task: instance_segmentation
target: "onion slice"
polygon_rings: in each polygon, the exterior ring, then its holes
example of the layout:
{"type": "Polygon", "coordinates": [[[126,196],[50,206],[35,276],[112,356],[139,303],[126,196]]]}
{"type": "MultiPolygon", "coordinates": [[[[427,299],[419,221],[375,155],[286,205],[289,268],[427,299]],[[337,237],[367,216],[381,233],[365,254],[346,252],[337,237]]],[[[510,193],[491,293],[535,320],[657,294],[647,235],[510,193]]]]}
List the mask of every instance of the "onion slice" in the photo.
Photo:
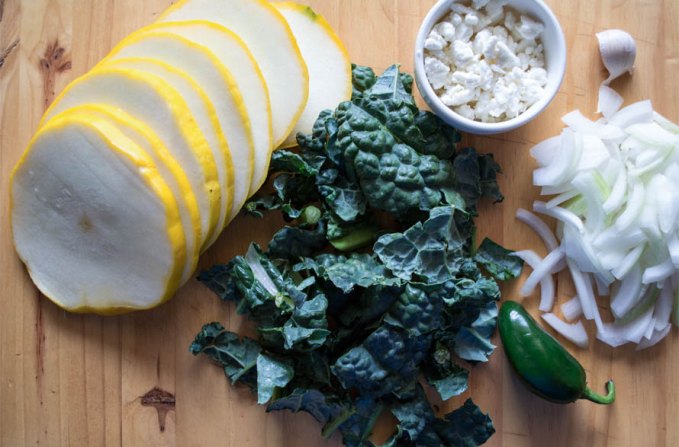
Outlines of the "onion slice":
{"type": "Polygon", "coordinates": [[[586,331],[581,321],[574,324],[567,323],[558,318],[554,313],[546,313],[541,315],[542,319],[559,334],[579,347],[586,348],[590,342],[586,331]]]}
{"type": "Polygon", "coordinates": [[[575,296],[561,305],[560,307],[562,315],[567,321],[571,322],[578,318],[582,315],[582,307],[579,298],[575,296]]]}

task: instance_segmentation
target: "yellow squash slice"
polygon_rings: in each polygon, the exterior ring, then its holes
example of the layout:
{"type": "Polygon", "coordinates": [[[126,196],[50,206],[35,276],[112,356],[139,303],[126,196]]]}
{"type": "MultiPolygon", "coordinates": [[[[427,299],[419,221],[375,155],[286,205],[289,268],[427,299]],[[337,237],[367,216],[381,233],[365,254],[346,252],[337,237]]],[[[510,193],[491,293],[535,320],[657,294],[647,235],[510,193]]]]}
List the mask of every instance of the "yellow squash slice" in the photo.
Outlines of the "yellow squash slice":
{"type": "Polygon", "coordinates": [[[346,49],[334,31],[323,17],[315,13],[310,7],[292,2],[272,3],[285,18],[291,29],[296,39],[309,71],[309,99],[303,112],[292,131],[281,146],[288,147],[296,145],[296,134],[300,132],[310,134],[313,126],[321,111],[328,109],[332,110],[341,102],[350,100],[352,92],[352,84],[351,63],[346,49]]]}
{"type": "MultiPolygon", "coordinates": [[[[248,198],[254,163],[254,150],[251,126],[240,91],[231,73],[209,49],[181,36],[168,32],[149,30],[142,29],[122,40],[98,66],[107,65],[116,59],[132,57],[141,58],[150,58],[164,62],[184,72],[198,84],[205,92],[214,106],[218,122],[229,149],[233,165],[233,201],[226,219],[219,219],[223,223],[228,222],[237,213],[248,198]]],[[[228,154],[223,154],[226,159],[228,154]]]]}
{"type": "Polygon", "coordinates": [[[217,230],[218,219],[220,214],[221,192],[215,160],[209,145],[196,122],[185,100],[178,91],[160,77],[142,71],[123,68],[101,66],[70,83],[43,116],[43,124],[56,114],[77,105],[96,103],[103,103],[120,109],[147,124],[160,139],[184,170],[190,182],[200,208],[202,240],[200,246],[204,247],[212,238],[217,230]]]}
{"type": "Polygon", "coordinates": [[[254,152],[254,170],[249,192],[250,197],[261,187],[266,178],[273,145],[272,120],[268,89],[258,64],[244,43],[236,34],[224,27],[205,20],[157,23],[144,28],[144,30],[166,31],[180,35],[210,49],[213,53],[232,74],[242,96],[245,109],[250,121],[253,136],[254,152]]]}
{"type": "Polygon", "coordinates": [[[268,87],[272,110],[274,147],[278,147],[291,132],[306,104],[309,91],[309,75],[295,38],[285,20],[279,12],[265,0],[232,0],[226,1],[204,0],[179,0],[161,15],[159,22],[173,22],[191,20],[206,20],[222,25],[237,34],[252,53],[260,67],[268,87]]]}
{"type": "Polygon", "coordinates": [[[103,120],[116,128],[140,147],[149,155],[155,164],[158,171],[176,199],[185,236],[186,254],[186,261],[180,284],[184,284],[193,274],[197,265],[201,240],[200,225],[200,212],[196,198],[190,183],[184,171],[159,138],[146,124],[128,114],[113,107],[101,104],[88,104],[71,108],[64,113],[95,116],[99,120],[103,120]]]}
{"type": "MultiPolygon", "coordinates": [[[[221,128],[214,106],[201,86],[184,72],[164,62],[150,58],[132,57],[134,58],[111,58],[106,65],[144,71],[159,77],[171,85],[181,94],[190,110],[198,126],[208,142],[215,160],[221,192],[220,214],[217,224],[218,229],[223,228],[226,222],[227,215],[231,212],[234,186],[234,171],[231,153],[221,128]]],[[[215,231],[211,239],[204,245],[203,249],[207,249],[219,235],[219,231],[215,231]]]]}
{"type": "Polygon", "coordinates": [[[26,266],[33,281],[43,294],[65,309],[77,312],[116,313],[153,307],[169,298],[178,287],[185,265],[184,234],[176,200],[152,160],[144,150],[105,120],[98,119],[96,115],[67,113],[55,117],[34,136],[27,150],[13,172],[11,182],[11,221],[16,250],[26,266]]]}

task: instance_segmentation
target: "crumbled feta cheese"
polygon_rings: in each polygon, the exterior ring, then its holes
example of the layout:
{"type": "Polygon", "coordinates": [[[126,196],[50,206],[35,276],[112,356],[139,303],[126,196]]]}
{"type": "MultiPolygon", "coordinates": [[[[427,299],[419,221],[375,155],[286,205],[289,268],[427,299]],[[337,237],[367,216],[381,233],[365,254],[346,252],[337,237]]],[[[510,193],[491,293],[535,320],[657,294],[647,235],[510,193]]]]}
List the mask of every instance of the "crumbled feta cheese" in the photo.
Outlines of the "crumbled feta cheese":
{"type": "Polygon", "coordinates": [[[427,77],[433,88],[436,90],[440,89],[446,85],[447,76],[450,71],[450,67],[438,59],[431,57],[426,57],[424,66],[427,77]]]}
{"type": "Polygon", "coordinates": [[[475,95],[475,91],[472,89],[468,89],[461,85],[454,85],[450,87],[447,87],[444,93],[440,96],[441,101],[448,106],[459,106],[467,103],[473,99],[475,95]]]}
{"type": "Polygon", "coordinates": [[[455,62],[458,67],[465,67],[468,63],[474,59],[474,53],[470,44],[466,42],[459,40],[453,41],[453,54],[455,62]]]}
{"type": "Polygon", "coordinates": [[[517,30],[521,36],[525,39],[530,40],[534,40],[542,33],[544,29],[544,25],[531,19],[525,15],[521,15],[521,23],[517,30]]]}
{"type": "Polygon", "coordinates": [[[432,31],[426,39],[424,45],[425,50],[434,51],[442,50],[447,44],[446,40],[438,33],[436,31],[432,31]]]}
{"type": "Polygon", "coordinates": [[[460,115],[468,119],[473,120],[475,119],[475,111],[469,105],[465,104],[463,105],[458,107],[454,107],[454,111],[460,115]]]}
{"type": "Polygon", "coordinates": [[[545,29],[542,24],[524,15],[519,15],[505,8],[508,0],[471,0],[471,4],[453,3],[449,14],[434,27],[425,41],[425,73],[442,102],[464,117],[487,122],[499,122],[518,116],[542,97],[547,83],[543,47],[538,39],[545,29]]]}
{"type": "Polygon", "coordinates": [[[452,42],[455,38],[455,28],[452,23],[444,21],[435,26],[435,30],[448,42],[452,42]]]}

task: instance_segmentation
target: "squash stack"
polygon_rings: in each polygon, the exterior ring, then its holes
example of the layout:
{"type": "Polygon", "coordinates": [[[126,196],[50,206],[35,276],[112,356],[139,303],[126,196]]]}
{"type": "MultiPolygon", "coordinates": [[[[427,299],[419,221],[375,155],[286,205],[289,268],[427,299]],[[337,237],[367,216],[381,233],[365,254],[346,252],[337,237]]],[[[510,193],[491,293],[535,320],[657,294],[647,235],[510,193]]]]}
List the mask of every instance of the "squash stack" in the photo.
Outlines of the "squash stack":
{"type": "Polygon", "coordinates": [[[351,97],[351,67],[346,51],[326,22],[307,7],[291,3],[271,3],[260,0],[183,0],[168,8],[157,22],[128,35],[98,65],[66,87],[43,116],[39,128],[13,172],[11,181],[12,227],[16,249],[36,286],[55,303],[70,311],[110,314],[154,307],[172,296],[193,274],[199,257],[238,213],[245,201],[264,184],[273,148],[294,145],[296,132],[310,132],[317,113],[351,97]]]}

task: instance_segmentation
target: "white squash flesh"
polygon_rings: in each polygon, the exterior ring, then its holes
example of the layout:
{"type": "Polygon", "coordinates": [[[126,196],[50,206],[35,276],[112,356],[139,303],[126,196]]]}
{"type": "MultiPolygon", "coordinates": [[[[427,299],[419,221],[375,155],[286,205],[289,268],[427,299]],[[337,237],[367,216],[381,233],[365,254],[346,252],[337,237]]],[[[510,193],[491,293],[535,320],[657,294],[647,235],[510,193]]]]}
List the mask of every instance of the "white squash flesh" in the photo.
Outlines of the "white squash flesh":
{"type": "Polygon", "coordinates": [[[221,188],[218,182],[216,164],[210,148],[179,92],[159,77],[147,73],[112,67],[99,67],[69,84],[48,110],[43,118],[43,124],[57,113],[78,105],[94,103],[102,103],[116,107],[146,123],[161,140],[184,170],[190,182],[200,208],[201,224],[201,247],[209,241],[217,229],[221,198],[221,188]]]}
{"type": "Polygon", "coordinates": [[[69,109],[63,113],[95,116],[113,126],[136,144],[149,155],[155,164],[158,171],[177,201],[181,222],[184,229],[186,252],[186,263],[181,277],[180,284],[184,284],[193,274],[197,265],[201,240],[200,227],[200,211],[190,183],[183,170],[154,132],[142,122],[128,114],[116,108],[100,104],[88,104],[69,109]]]}
{"type": "Polygon", "coordinates": [[[254,148],[250,123],[240,91],[232,75],[209,49],[190,40],[172,33],[159,31],[147,31],[143,29],[122,40],[99,65],[105,65],[116,59],[132,57],[143,57],[162,61],[184,72],[203,88],[213,105],[224,137],[230,151],[233,167],[233,198],[226,222],[236,215],[248,197],[253,172],[254,158],[254,148]]]}
{"type": "MultiPolygon", "coordinates": [[[[216,228],[224,228],[227,216],[231,211],[233,196],[234,173],[230,150],[221,128],[213,105],[201,87],[185,73],[166,63],[149,58],[113,58],[106,63],[111,66],[127,68],[133,70],[140,70],[156,75],[174,87],[183,97],[199,128],[205,137],[211,149],[216,164],[219,183],[221,187],[221,196],[220,213],[216,228]]],[[[206,243],[204,248],[209,247],[219,235],[220,231],[215,231],[211,239],[206,243]]]]}
{"type": "Polygon", "coordinates": [[[271,103],[274,147],[279,146],[291,132],[306,104],[309,92],[309,77],[306,65],[301,55],[296,41],[285,20],[278,11],[265,0],[232,0],[226,1],[204,0],[180,0],[165,11],[160,17],[159,22],[195,20],[207,20],[221,25],[231,30],[241,38],[252,53],[260,67],[268,87],[271,103]]]}
{"type": "Polygon", "coordinates": [[[65,114],[54,118],[37,133],[13,173],[11,183],[12,206],[11,210],[12,228],[17,251],[38,289],[58,305],[70,311],[112,313],[153,307],[171,296],[178,286],[185,263],[184,236],[176,201],[148,155],[131,140],[111,126],[91,115],[65,114]]]}
{"type": "Polygon", "coordinates": [[[241,93],[246,111],[250,120],[253,138],[254,152],[254,170],[249,192],[250,197],[259,189],[266,179],[271,153],[273,149],[272,120],[268,89],[258,64],[244,43],[236,34],[224,27],[205,20],[158,23],[144,28],[144,30],[166,31],[180,35],[210,49],[213,53],[231,73],[241,93]]]}
{"type": "Polygon", "coordinates": [[[305,108],[294,128],[281,146],[288,147],[296,145],[296,136],[298,132],[310,134],[314,124],[321,111],[328,109],[333,109],[341,102],[350,100],[352,92],[351,63],[346,49],[326,20],[321,16],[315,13],[310,7],[292,2],[272,3],[285,18],[296,39],[309,72],[309,98],[305,108]]]}

